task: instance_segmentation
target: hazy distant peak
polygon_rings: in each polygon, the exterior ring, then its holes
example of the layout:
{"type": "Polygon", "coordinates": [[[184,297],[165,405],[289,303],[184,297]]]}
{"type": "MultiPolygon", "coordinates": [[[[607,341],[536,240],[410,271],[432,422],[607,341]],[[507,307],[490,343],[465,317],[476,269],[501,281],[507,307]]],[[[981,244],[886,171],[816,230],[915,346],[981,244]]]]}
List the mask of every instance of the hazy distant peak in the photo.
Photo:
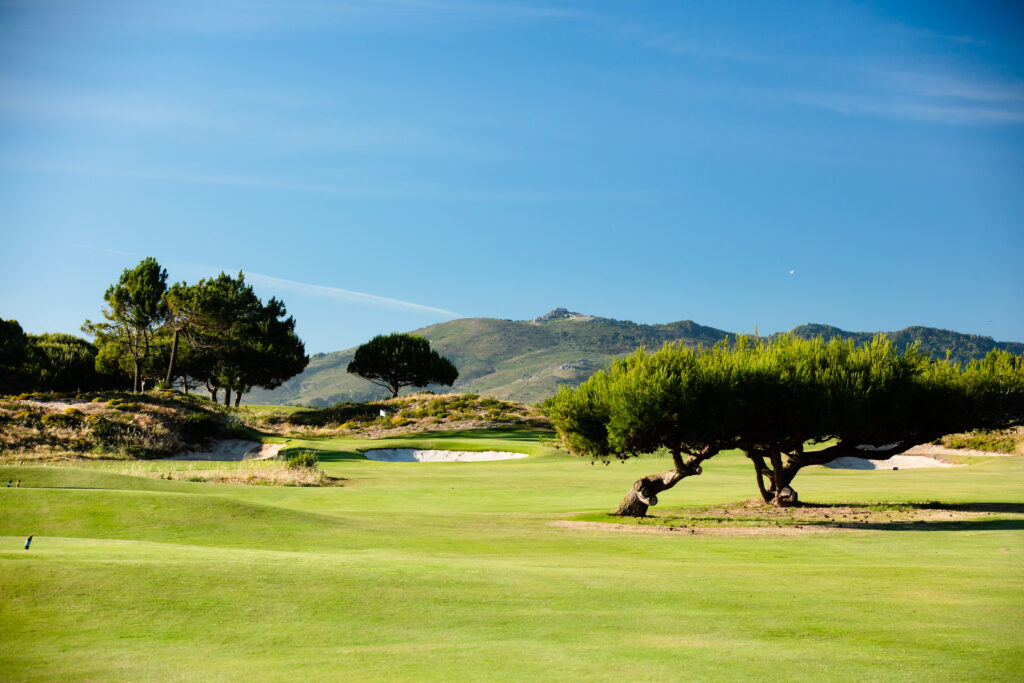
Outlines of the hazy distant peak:
{"type": "Polygon", "coordinates": [[[572,312],[565,308],[559,307],[554,309],[545,315],[534,318],[531,322],[544,322],[553,320],[572,319],[587,319],[591,317],[577,312],[572,312]]]}

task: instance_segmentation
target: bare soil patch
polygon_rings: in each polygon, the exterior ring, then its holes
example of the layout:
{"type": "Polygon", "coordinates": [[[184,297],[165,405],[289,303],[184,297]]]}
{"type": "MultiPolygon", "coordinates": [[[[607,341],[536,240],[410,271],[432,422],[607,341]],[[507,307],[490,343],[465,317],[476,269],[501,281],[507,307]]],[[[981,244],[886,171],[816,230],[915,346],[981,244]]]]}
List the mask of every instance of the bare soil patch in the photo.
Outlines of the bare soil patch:
{"type": "Polygon", "coordinates": [[[838,531],[953,529],[993,522],[1024,523],[1024,504],[996,503],[946,504],[940,503],[808,504],[787,508],[776,508],[754,500],[734,504],[665,510],[656,515],[640,519],[614,517],[610,515],[584,515],[582,519],[551,521],[550,526],[589,531],[697,536],[790,536],[838,531]]]}
{"type": "Polygon", "coordinates": [[[549,523],[549,526],[588,531],[603,531],[624,533],[693,536],[719,536],[742,537],[769,536],[792,536],[829,531],[823,528],[797,527],[715,527],[644,525],[581,521],[560,520],[549,523]]]}

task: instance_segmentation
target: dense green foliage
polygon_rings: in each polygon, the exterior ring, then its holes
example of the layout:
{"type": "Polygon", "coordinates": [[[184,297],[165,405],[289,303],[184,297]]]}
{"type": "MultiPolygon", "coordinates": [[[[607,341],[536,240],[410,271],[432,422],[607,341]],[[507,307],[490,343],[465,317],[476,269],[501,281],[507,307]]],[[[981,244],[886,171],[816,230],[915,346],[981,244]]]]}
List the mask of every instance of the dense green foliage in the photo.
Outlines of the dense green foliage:
{"type": "Polygon", "coordinates": [[[255,386],[271,389],[303,370],[308,361],[303,344],[294,332],[295,320],[287,312],[283,303],[273,297],[265,305],[245,281],[243,273],[234,278],[222,273],[218,277],[202,280],[195,285],[178,284],[172,287],[167,297],[171,314],[173,365],[168,372],[170,381],[180,376],[191,376],[205,383],[215,401],[218,389],[225,389],[225,404],[229,403],[233,391],[237,405],[242,394],[255,386]]]}
{"type": "Polygon", "coordinates": [[[396,397],[400,389],[407,386],[422,387],[432,384],[451,386],[458,377],[458,371],[453,363],[431,348],[428,340],[422,336],[397,333],[387,335],[378,335],[358,348],[347,368],[348,372],[359,376],[392,392],[392,397],[396,397]]]}
{"type": "Polygon", "coordinates": [[[115,374],[103,373],[97,369],[97,348],[92,343],[72,335],[51,333],[36,335],[25,335],[17,321],[0,321],[0,395],[30,392],[74,392],[99,390],[124,386],[124,382],[115,374]]]}
{"type": "Polygon", "coordinates": [[[653,354],[641,350],[598,373],[574,390],[565,389],[550,402],[550,416],[564,443],[574,452],[600,458],[627,458],[665,448],[674,456],[674,470],[636,482],[633,499],[624,501],[621,514],[645,514],[655,494],[700,471],[700,463],[727,448],[741,448],[755,465],[757,483],[765,500],[785,504],[796,500],[790,484],[802,467],[824,463],[845,455],[881,460],[951,432],[1003,428],[1024,422],[1024,364],[1021,357],[997,350],[963,368],[945,361],[933,361],[913,347],[902,352],[883,336],[862,347],[836,337],[829,341],[786,336],[766,341],[741,336],[733,343],[696,351],[679,344],[667,345],[653,354]],[[805,443],[835,443],[818,451],[805,451],[805,443]]]}
{"type": "Polygon", "coordinates": [[[28,355],[27,340],[25,333],[17,321],[0,319],[0,394],[9,394],[21,391],[24,383],[24,369],[28,355]]]}
{"type": "Polygon", "coordinates": [[[97,368],[97,347],[85,339],[66,334],[48,333],[40,335],[29,335],[29,342],[33,352],[33,361],[29,368],[29,373],[33,379],[33,385],[27,390],[38,391],[50,391],[67,393],[114,388],[123,385],[115,375],[100,372],[97,368]]]}
{"type": "MultiPolygon", "coordinates": [[[[232,393],[238,406],[242,395],[256,385],[270,390],[303,370],[308,362],[303,343],[295,333],[295,322],[279,299],[272,298],[264,305],[240,272],[236,278],[223,273],[190,286],[183,282],[166,288],[166,272],[150,257],[133,269],[126,269],[117,284],[111,286],[104,295],[109,307],[103,311],[107,322],[93,323],[87,320],[83,329],[96,337],[95,366],[110,386],[110,377],[131,373],[135,392],[142,390],[148,381],[181,386],[185,391],[204,383],[215,401],[220,390],[224,390],[225,403],[230,405],[232,393]]],[[[76,382],[77,367],[72,366],[69,350],[49,354],[61,358],[66,371],[62,387],[76,382]]],[[[34,373],[35,384],[45,384],[38,371],[34,373]]]]}

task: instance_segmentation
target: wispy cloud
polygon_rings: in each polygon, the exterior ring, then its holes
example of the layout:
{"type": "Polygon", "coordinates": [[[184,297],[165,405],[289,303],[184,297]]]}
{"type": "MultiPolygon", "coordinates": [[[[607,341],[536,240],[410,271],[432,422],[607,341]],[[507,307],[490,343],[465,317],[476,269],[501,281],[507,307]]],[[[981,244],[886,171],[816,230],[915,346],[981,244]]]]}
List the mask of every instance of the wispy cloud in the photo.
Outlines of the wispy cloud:
{"type": "Polygon", "coordinates": [[[9,16],[20,21],[10,22],[27,38],[43,32],[82,30],[83,25],[94,30],[178,32],[201,34],[252,34],[287,31],[317,31],[349,25],[363,29],[374,23],[380,28],[391,29],[383,20],[413,22],[421,20],[462,18],[481,21],[567,21],[589,16],[584,10],[545,3],[465,2],[442,0],[355,0],[274,2],[265,0],[178,0],[166,2],[139,2],[135,0],[24,0],[11,3],[9,16]]]}
{"type": "Polygon", "coordinates": [[[51,82],[7,77],[0,79],[0,113],[31,121],[48,120],[61,122],[111,124],[106,130],[126,125],[186,129],[191,140],[216,139],[221,145],[258,143],[264,149],[269,147],[284,151],[339,150],[385,153],[467,154],[471,148],[439,132],[440,126],[429,126],[396,118],[373,119],[349,117],[323,110],[323,101],[305,107],[303,98],[295,93],[274,98],[272,93],[207,93],[200,90],[168,97],[166,93],[89,88],[51,82]]]}
{"type": "MultiPolygon", "coordinates": [[[[463,317],[460,313],[437,307],[368,293],[328,286],[305,283],[249,271],[243,271],[247,280],[260,282],[273,288],[285,289],[296,293],[323,298],[328,298],[380,308],[441,315],[454,318],[463,317]]],[[[136,259],[144,258],[142,254],[81,243],[71,243],[72,247],[136,259]]],[[[187,268],[189,271],[210,273],[218,271],[224,272],[232,270],[193,263],[179,263],[175,262],[170,265],[187,268]]]]}
{"type": "Polygon", "coordinates": [[[1013,124],[1024,122],[1024,107],[1003,107],[979,104],[942,102],[928,99],[904,97],[887,93],[869,94],[857,94],[838,92],[808,92],[804,93],[793,93],[790,97],[794,102],[840,113],[849,116],[869,116],[901,120],[960,125],[1013,124]]]}
{"type": "Polygon", "coordinates": [[[261,281],[269,285],[275,286],[313,296],[326,297],[351,302],[386,308],[444,315],[450,317],[463,317],[458,313],[437,307],[361,292],[334,287],[299,282],[252,272],[246,272],[246,277],[252,280],[261,281]]]}
{"type": "Polygon", "coordinates": [[[917,71],[896,71],[875,69],[871,74],[874,79],[883,83],[895,90],[914,93],[923,97],[944,98],[967,101],[999,103],[1024,103],[1024,83],[1009,81],[995,81],[976,79],[968,79],[956,75],[917,71]]]}
{"type": "Polygon", "coordinates": [[[779,36],[743,22],[706,33],[638,31],[636,39],[645,47],[690,61],[699,68],[706,61],[743,70],[743,78],[756,77],[758,85],[734,85],[726,97],[749,95],[759,99],[774,99],[853,116],[965,126],[1018,124],[1024,120],[1024,83],[1004,78],[999,72],[986,71],[986,59],[980,52],[987,44],[982,38],[966,35],[948,35],[928,29],[897,23],[855,9],[846,24],[828,24],[823,29],[834,41],[799,33],[779,36]]]}

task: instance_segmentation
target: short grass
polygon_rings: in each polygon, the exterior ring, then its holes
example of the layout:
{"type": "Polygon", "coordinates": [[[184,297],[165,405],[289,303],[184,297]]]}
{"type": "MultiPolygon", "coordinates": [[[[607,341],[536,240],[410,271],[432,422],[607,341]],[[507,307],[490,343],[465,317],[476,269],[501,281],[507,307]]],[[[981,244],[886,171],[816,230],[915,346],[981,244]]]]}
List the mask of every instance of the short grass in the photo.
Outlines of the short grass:
{"type": "MultiPolygon", "coordinates": [[[[653,459],[594,466],[545,447],[528,431],[504,430],[377,440],[292,441],[290,448],[318,448],[322,468],[341,485],[319,488],[236,486],[119,474],[114,463],[40,467],[0,466],[0,671],[3,679],[348,680],[656,680],[1020,680],[1024,674],[1024,519],[1024,458],[969,459],[965,468],[848,472],[813,468],[796,481],[802,499],[822,504],[882,503],[1004,504],[985,518],[792,536],[732,537],[621,533],[555,526],[551,522],[601,514],[615,505],[636,477],[663,467],[653,459]],[[404,446],[509,450],[530,453],[527,459],[481,463],[377,463],[360,456],[362,448],[404,446]],[[37,534],[30,551],[21,549],[27,534],[37,534]],[[21,477],[21,488],[3,486],[21,477]]],[[[751,466],[736,453],[707,462],[705,473],[662,495],[661,519],[755,496],[751,466]]]]}

